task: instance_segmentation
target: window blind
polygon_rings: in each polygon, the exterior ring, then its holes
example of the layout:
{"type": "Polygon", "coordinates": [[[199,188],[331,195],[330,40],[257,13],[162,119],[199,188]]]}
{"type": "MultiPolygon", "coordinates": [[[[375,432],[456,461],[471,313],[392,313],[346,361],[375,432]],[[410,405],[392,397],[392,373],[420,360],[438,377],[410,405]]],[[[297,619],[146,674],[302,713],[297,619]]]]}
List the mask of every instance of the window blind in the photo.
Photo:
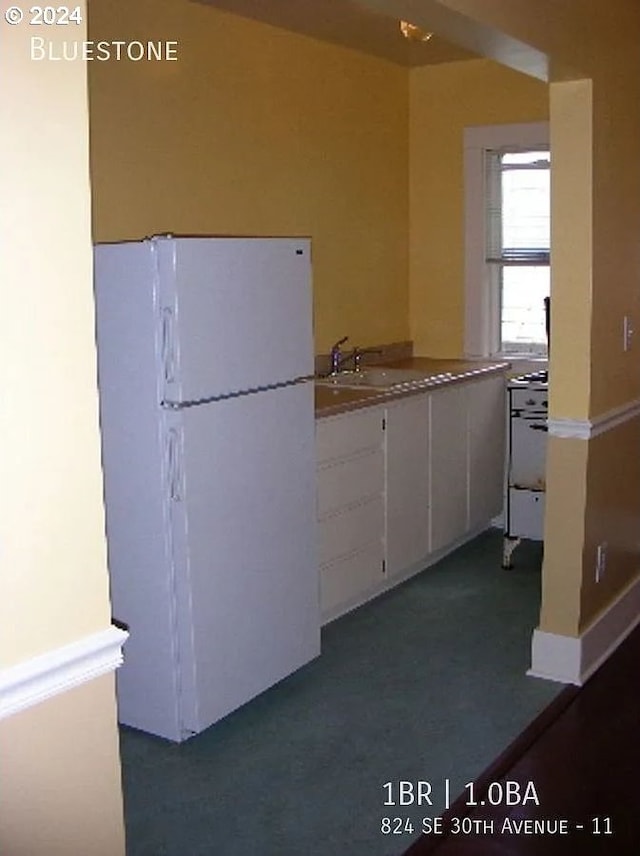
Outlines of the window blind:
{"type": "Polygon", "coordinates": [[[515,151],[504,150],[486,152],[486,261],[491,264],[510,265],[550,265],[550,219],[549,204],[550,159],[548,151],[515,151]]]}

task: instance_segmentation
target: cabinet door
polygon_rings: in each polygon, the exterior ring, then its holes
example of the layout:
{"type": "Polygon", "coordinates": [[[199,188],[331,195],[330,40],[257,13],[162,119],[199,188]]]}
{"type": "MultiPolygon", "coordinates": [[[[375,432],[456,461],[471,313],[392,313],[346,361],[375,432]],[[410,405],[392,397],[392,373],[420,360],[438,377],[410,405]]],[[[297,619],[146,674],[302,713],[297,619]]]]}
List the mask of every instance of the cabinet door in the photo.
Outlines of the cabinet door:
{"type": "Polygon", "coordinates": [[[428,555],[430,543],[429,534],[429,395],[423,394],[402,401],[388,408],[386,428],[387,472],[386,488],[387,502],[387,570],[390,575],[398,574],[416,564],[428,555]]]}
{"type": "Polygon", "coordinates": [[[469,385],[465,384],[434,391],[430,397],[430,496],[431,550],[436,551],[451,544],[464,535],[468,528],[468,438],[467,417],[469,385]]]}
{"type": "Polygon", "coordinates": [[[469,385],[469,528],[485,524],[500,513],[503,507],[504,493],[506,398],[504,376],[502,374],[481,380],[469,385]]]}

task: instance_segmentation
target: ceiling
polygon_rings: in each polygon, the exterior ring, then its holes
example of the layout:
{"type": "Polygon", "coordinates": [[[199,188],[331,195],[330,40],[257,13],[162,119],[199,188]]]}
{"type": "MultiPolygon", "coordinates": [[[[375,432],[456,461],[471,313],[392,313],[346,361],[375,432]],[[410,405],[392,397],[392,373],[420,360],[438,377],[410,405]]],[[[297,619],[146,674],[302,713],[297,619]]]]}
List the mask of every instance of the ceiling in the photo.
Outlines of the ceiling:
{"type": "Polygon", "coordinates": [[[410,42],[400,34],[398,20],[372,11],[353,0],[196,0],[203,4],[325,41],[355,49],[408,67],[471,59],[478,55],[449,43],[435,35],[427,42],[410,42]]]}

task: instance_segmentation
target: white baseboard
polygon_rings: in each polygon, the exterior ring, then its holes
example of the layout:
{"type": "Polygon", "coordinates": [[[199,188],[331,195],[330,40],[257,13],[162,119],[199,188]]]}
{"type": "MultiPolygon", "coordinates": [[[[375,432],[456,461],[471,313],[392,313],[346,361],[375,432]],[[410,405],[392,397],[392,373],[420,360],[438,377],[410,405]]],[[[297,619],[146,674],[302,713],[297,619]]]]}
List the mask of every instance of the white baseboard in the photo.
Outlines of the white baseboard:
{"type": "Polygon", "coordinates": [[[10,716],[56,695],[67,691],[85,682],[114,670],[123,662],[122,647],[129,634],[125,631],[113,626],[106,629],[13,666],[0,670],[0,719],[10,716]]]}
{"type": "Polygon", "coordinates": [[[626,587],[606,610],[598,616],[579,637],[572,637],[535,630],[532,639],[532,665],[527,674],[552,680],[581,686],[605,661],[637,625],[640,621],[640,575],[626,587]]]}

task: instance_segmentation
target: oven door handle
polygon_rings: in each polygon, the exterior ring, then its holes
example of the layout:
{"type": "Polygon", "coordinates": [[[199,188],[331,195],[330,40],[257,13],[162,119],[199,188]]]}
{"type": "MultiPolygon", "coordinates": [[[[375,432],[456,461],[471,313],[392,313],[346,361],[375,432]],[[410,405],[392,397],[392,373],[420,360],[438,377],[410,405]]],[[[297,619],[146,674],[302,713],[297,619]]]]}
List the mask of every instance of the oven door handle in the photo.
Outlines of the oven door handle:
{"type": "Polygon", "coordinates": [[[523,409],[513,408],[510,412],[512,418],[528,420],[546,418],[548,412],[548,408],[540,408],[535,410],[531,409],[523,409]]]}
{"type": "Polygon", "coordinates": [[[546,432],[548,431],[548,427],[547,424],[532,424],[528,426],[533,430],[541,431],[546,432]]]}

